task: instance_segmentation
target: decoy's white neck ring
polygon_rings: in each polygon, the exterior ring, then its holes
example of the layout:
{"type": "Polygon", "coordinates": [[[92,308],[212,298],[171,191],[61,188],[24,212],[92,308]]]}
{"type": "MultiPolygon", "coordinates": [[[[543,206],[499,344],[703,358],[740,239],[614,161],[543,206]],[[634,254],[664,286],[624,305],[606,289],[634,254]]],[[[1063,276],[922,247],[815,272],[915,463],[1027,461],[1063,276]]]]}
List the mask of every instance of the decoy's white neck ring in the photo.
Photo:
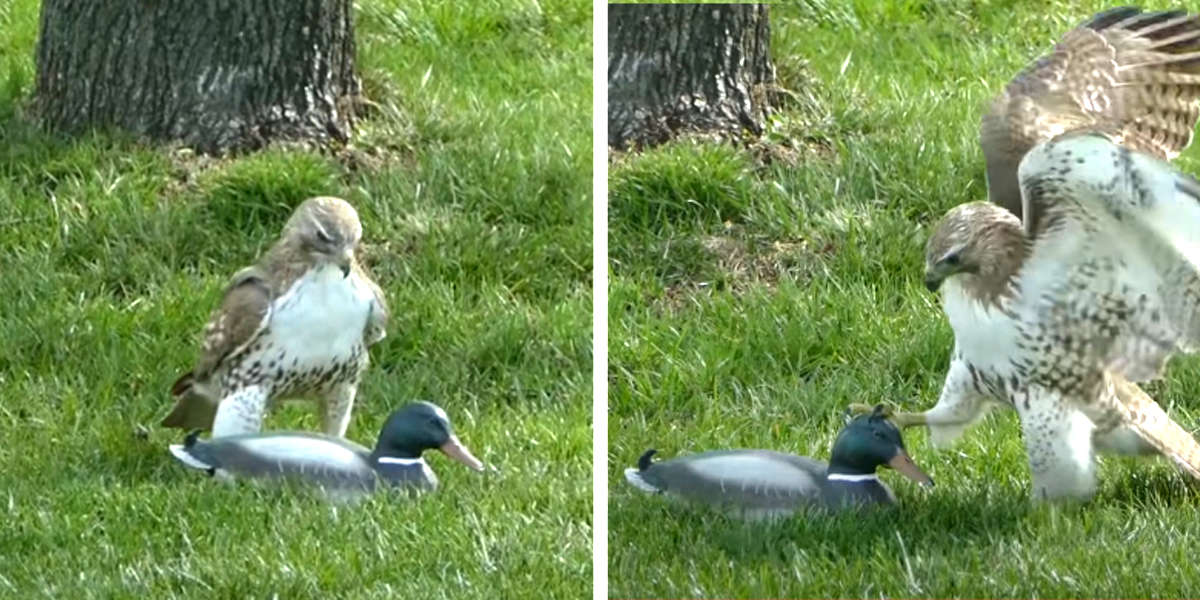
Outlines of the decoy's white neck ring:
{"type": "Polygon", "coordinates": [[[868,481],[878,481],[878,474],[853,474],[831,473],[827,475],[827,479],[831,481],[861,482],[868,481]]]}
{"type": "Polygon", "coordinates": [[[410,465],[417,465],[425,463],[423,457],[415,458],[404,458],[381,456],[383,457],[378,457],[377,462],[381,464],[410,465]]]}

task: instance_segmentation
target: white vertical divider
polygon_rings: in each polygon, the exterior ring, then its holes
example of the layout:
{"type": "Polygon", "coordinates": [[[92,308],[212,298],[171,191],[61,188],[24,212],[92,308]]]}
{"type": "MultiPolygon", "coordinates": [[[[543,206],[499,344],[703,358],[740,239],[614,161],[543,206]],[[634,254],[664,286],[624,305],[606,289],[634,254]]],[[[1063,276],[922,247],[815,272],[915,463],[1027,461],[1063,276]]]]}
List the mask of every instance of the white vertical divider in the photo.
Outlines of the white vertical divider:
{"type": "Polygon", "coordinates": [[[607,375],[608,353],[608,297],[607,192],[608,186],[607,129],[607,3],[600,0],[593,0],[593,283],[593,552],[593,599],[600,600],[608,598],[607,540],[608,524],[607,456],[608,450],[608,380],[607,375]]]}

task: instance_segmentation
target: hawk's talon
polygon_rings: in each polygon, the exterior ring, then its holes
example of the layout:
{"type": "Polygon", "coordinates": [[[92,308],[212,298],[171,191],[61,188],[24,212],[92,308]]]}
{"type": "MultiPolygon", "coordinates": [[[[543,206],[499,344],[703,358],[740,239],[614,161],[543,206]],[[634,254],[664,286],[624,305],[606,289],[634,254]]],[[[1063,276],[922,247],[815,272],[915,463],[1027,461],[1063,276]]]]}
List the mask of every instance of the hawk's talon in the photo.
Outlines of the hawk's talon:
{"type": "MultiPolygon", "coordinates": [[[[889,402],[882,402],[880,414],[902,429],[913,426],[926,424],[926,419],[923,412],[902,412],[896,404],[889,402]]],[[[864,414],[870,414],[875,412],[875,406],[861,403],[852,403],[847,407],[847,411],[852,417],[864,414]]]]}
{"type": "Polygon", "coordinates": [[[870,414],[875,412],[876,406],[882,406],[880,414],[886,418],[889,418],[897,412],[898,406],[890,402],[883,402],[876,405],[871,405],[859,403],[853,403],[848,406],[848,411],[855,416],[862,414],[870,414]]]}

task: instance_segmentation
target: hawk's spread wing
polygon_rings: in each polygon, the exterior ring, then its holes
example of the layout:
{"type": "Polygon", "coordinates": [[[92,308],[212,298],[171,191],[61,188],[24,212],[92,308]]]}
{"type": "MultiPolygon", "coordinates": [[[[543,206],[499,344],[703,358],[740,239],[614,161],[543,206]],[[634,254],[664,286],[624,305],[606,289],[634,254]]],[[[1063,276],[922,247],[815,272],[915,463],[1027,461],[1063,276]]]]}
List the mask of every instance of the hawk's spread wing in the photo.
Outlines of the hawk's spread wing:
{"type": "Polygon", "coordinates": [[[1200,478],[1200,445],[1132,382],[1158,377],[1172,353],[1194,351],[1200,338],[1200,184],[1160,160],[1120,147],[1102,136],[1075,134],[1035,147],[1019,166],[1026,215],[1025,226],[1033,245],[1021,281],[1025,293],[1036,300],[1036,316],[1024,326],[1023,336],[1043,352],[1048,372],[1039,373],[1045,382],[1068,394],[1074,393],[1103,411],[1119,414],[1122,421],[1152,446],[1194,477],[1200,478]],[[1079,396],[1093,384],[1108,392],[1079,396]]]}
{"type": "Polygon", "coordinates": [[[238,272],[226,289],[221,305],[214,313],[205,328],[201,356],[193,372],[195,378],[204,379],[214,371],[226,358],[239,353],[252,343],[267,326],[270,320],[273,299],[270,287],[266,280],[254,266],[238,272]]]}
{"type": "Polygon", "coordinates": [[[1193,350],[1200,341],[1200,184],[1161,160],[1124,148],[1099,135],[1072,135],[1035,147],[1019,166],[1026,218],[1024,224],[1033,246],[1020,278],[1024,294],[1038,303],[1040,334],[1057,339],[1058,352],[1068,352],[1079,366],[1097,373],[1110,370],[1134,382],[1156,378],[1172,353],[1193,350]]]}
{"type": "Polygon", "coordinates": [[[1021,200],[1016,173],[1022,157],[1034,146],[1070,131],[1087,130],[1105,133],[1117,144],[1163,159],[1172,159],[1190,143],[1200,111],[1200,17],[1180,11],[1145,13],[1135,8],[1118,8],[1103,12],[1064,35],[1053,51],[1021,71],[993,101],[981,124],[981,143],[987,163],[989,199],[1021,216],[1021,200]]]}

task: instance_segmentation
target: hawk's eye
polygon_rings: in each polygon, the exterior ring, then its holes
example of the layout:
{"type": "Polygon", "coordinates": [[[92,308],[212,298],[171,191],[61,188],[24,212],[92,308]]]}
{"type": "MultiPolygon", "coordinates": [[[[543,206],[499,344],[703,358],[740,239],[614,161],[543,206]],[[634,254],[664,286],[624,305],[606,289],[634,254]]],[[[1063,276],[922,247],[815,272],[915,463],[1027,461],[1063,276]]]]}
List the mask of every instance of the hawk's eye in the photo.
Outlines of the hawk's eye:
{"type": "Polygon", "coordinates": [[[333,240],[324,230],[318,229],[317,234],[318,239],[323,243],[328,244],[332,244],[333,240]]]}
{"type": "Polygon", "coordinates": [[[955,252],[948,255],[943,259],[944,263],[951,266],[955,266],[959,264],[960,260],[959,253],[955,252]]]}

